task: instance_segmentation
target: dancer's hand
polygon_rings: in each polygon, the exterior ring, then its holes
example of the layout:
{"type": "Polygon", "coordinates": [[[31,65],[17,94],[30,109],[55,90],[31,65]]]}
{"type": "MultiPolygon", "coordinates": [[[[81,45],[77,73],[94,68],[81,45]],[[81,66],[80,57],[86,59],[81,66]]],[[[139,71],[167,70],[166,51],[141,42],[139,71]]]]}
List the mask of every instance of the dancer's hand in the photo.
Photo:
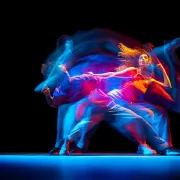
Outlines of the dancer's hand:
{"type": "Polygon", "coordinates": [[[44,91],[43,89],[43,94],[46,96],[50,94],[50,90],[49,87],[45,86],[44,91]]]}
{"type": "Polygon", "coordinates": [[[67,73],[67,70],[65,66],[63,65],[59,65],[60,69],[64,72],[67,73]]]}

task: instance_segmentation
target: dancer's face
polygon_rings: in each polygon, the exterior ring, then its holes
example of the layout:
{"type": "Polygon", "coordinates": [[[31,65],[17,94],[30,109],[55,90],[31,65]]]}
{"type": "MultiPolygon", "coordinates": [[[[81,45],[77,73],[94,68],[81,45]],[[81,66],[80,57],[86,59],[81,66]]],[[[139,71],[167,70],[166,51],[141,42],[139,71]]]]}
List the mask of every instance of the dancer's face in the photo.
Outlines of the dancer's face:
{"type": "Polygon", "coordinates": [[[139,58],[139,65],[140,67],[144,67],[148,65],[149,61],[148,55],[144,54],[141,54],[139,58]]]}

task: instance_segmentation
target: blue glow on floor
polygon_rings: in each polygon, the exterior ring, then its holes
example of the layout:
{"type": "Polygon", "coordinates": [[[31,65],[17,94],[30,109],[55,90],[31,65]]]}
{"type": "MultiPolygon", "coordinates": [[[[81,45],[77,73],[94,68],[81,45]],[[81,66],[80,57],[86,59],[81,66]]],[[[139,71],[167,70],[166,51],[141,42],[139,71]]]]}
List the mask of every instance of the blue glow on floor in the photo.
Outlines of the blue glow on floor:
{"type": "Polygon", "coordinates": [[[145,179],[159,178],[168,179],[175,178],[179,176],[180,168],[180,156],[147,156],[125,155],[102,155],[98,154],[78,156],[51,156],[43,154],[25,154],[19,155],[0,155],[0,179],[3,179],[5,177],[11,179],[11,178],[20,180],[24,178],[27,180],[31,179],[35,180],[46,179],[52,180],[57,179],[65,180],[78,179],[76,180],[85,179],[94,179],[92,180],[101,179],[128,179],[132,179],[136,178],[145,179]]]}

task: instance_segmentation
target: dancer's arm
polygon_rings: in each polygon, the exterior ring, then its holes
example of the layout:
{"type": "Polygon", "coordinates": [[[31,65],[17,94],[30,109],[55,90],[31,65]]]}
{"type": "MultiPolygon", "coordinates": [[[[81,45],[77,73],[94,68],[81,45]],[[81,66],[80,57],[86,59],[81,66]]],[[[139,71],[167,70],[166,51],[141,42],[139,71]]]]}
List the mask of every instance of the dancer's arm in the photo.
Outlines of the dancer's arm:
{"type": "Polygon", "coordinates": [[[110,77],[123,75],[125,73],[129,72],[133,70],[137,70],[138,69],[134,67],[131,67],[127,68],[121,71],[115,72],[111,72],[99,74],[95,74],[91,73],[92,75],[106,77],[110,77]]]}
{"type": "Polygon", "coordinates": [[[43,91],[44,96],[45,94],[47,104],[52,107],[54,108],[58,108],[60,105],[69,103],[68,98],[68,97],[69,96],[65,95],[51,96],[50,91],[51,90],[47,87],[45,87],[43,91]]]}
{"type": "MultiPolygon", "coordinates": [[[[155,82],[165,87],[172,88],[171,82],[166,72],[166,71],[160,62],[158,58],[152,49],[154,47],[151,47],[151,50],[158,63],[157,66],[158,67],[160,68],[163,74],[163,76],[164,82],[161,82],[156,80],[152,78],[150,81],[153,82],[155,82]]],[[[166,48],[164,48],[165,52],[167,52],[169,48],[167,48],[167,45],[165,46],[166,48]]],[[[177,42],[172,45],[177,48],[177,44],[179,44],[177,42]]],[[[179,39],[180,41],[180,38],[179,39]]],[[[179,43],[180,45],[180,42],[179,43]]]]}
{"type": "Polygon", "coordinates": [[[163,74],[163,76],[164,82],[159,81],[153,78],[152,77],[149,81],[149,83],[154,82],[164,87],[172,88],[172,86],[169,78],[163,66],[161,65],[163,64],[158,64],[157,67],[159,67],[161,70],[163,74]]]}
{"type": "MultiPolygon", "coordinates": [[[[162,65],[163,64],[158,64],[157,67],[159,67],[161,70],[163,74],[164,83],[163,81],[162,85],[165,87],[172,88],[172,86],[169,78],[166,72],[166,71],[162,65]]],[[[159,81],[154,81],[157,82],[159,81]]]]}
{"type": "Polygon", "coordinates": [[[64,65],[59,65],[60,68],[68,77],[69,82],[71,82],[71,77],[69,73],[64,65]]]}
{"type": "Polygon", "coordinates": [[[46,102],[47,102],[49,106],[53,106],[53,96],[51,96],[50,91],[51,90],[47,87],[45,87],[43,91],[43,95],[44,94],[46,98],[46,102]]]}

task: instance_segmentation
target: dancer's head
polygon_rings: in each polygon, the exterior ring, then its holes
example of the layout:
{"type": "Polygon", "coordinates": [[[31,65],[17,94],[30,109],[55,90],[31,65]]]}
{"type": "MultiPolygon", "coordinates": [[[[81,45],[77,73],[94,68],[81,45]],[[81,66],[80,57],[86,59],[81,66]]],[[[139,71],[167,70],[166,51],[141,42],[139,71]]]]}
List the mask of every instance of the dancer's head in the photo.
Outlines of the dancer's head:
{"type": "Polygon", "coordinates": [[[138,61],[139,67],[144,67],[148,65],[149,63],[149,58],[147,54],[141,54],[139,57],[138,61]]]}
{"type": "Polygon", "coordinates": [[[120,50],[120,53],[119,51],[118,56],[121,56],[124,60],[126,65],[127,64],[129,66],[140,67],[144,67],[152,63],[152,57],[151,57],[146,49],[138,48],[130,48],[121,43],[118,46],[120,50]]]}

